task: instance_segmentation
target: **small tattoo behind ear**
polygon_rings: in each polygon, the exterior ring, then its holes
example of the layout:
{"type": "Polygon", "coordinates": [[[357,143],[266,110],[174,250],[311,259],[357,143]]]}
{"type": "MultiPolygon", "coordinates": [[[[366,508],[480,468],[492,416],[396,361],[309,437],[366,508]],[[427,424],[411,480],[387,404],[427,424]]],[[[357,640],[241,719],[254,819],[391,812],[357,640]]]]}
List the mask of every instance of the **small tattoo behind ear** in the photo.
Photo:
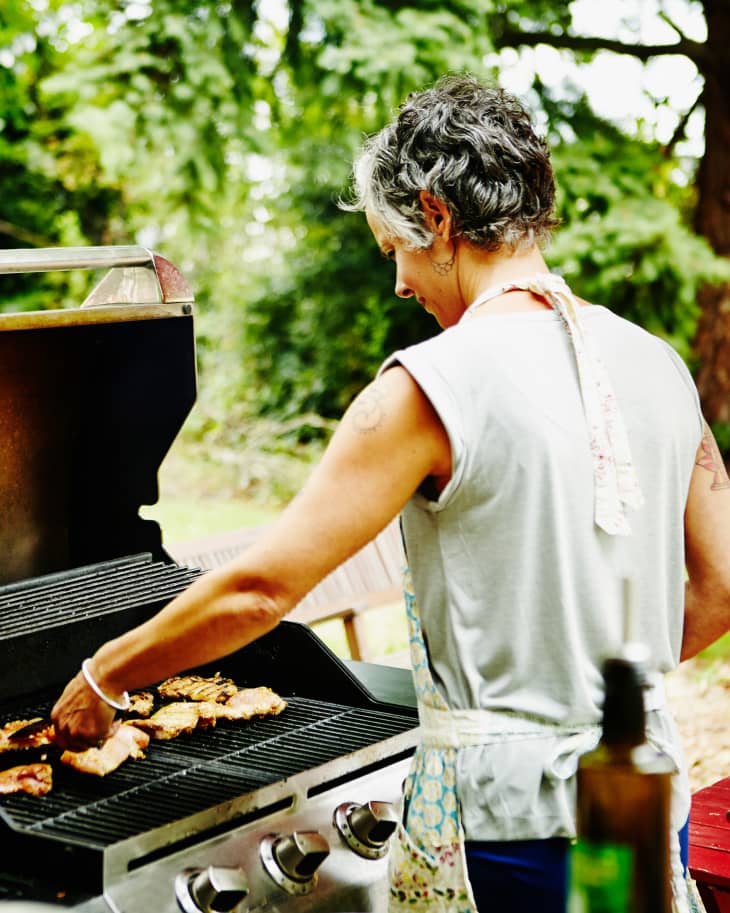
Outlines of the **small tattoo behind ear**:
{"type": "Polygon", "coordinates": [[[431,258],[430,261],[432,267],[437,274],[445,277],[452,269],[454,267],[456,254],[456,246],[454,243],[453,246],[451,255],[447,260],[441,261],[437,261],[431,258]]]}

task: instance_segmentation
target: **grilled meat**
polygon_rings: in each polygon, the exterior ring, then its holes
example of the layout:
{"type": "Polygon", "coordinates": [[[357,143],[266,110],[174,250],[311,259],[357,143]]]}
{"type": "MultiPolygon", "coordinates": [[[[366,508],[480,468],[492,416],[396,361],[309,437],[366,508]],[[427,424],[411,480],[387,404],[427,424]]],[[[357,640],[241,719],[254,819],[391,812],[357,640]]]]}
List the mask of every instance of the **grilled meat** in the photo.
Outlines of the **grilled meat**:
{"type": "Polygon", "coordinates": [[[128,721],[152,735],[154,739],[168,740],[184,733],[190,733],[197,728],[212,728],[219,719],[232,720],[247,720],[256,716],[277,715],[287,706],[286,702],[268,687],[239,690],[223,704],[213,700],[202,700],[180,701],[164,705],[148,719],[136,719],[128,721]]]}
{"type": "Polygon", "coordinates": [[[98,748],[91,748],[80,752],[64,751],[61,756],[61,761],[79,771],[102,777],[115,770],[128,758],[136,759],[144,757],[144,749],[148,746],[150,739],[149,735],[127,722],[122,722],[115,726],[110,737],[98,748]]]}
{"type": "Polygon", "coordinates": [[[0,754],[12,750],[36,748],[51,744],[55,738],[55,731],[52,724],[48,723],[38,730],[32,731],[26,736],[11,739],[10,736],[32,723],[42,723],[42,717],[17,720],[5,724],[0,730],[0,754]]]}
{"type": "MultiPolygon", "coordinates": [[[[165,705],[147,719],[135,719],[128,721],[157,740],[167,740],[172,739],[184,733],[191,733],[198,725],[200,717],[200,702],[180,701],[165,705]]],[[[213,719],[207,714],[208,720],[213,719]]]]}
{"type": "Polygon", "coordinates": [[[19,792],[24,792],[31,795],[40,796],[47,794],[52,789],[52,769],[50,764],[37,762],[25,765],[16,766],[0,772],[0,795],[7,795],[19,792]]]}
{"type": "Polygon", "coordinates": [[[144,718],[149,717],[152,712],[154,704],[154,696],[151,692],[145,691],[130,694],[130,702],[129,707],[126,712],[127,717],[135,716],[144,718]]]}
{"type": "Polygon", "coordinates": [[[238,689],[233,681],[216,673],[213,677],[207,678],[196,675],[178,676],[167,679],[158,686],[158,691],[161,697],[174,700],[185,699],[195,701],[207,701],[224,702],[230,697],[234,696],[238,689]]]}
{"type": "Polygon", "coordinates": [[[234,720],[247,720],[257,716],[277,715],[285,709],[287,704],[281,697],[266,686],[257,688],[241,689],[224,703],[204,702],[199,702],[200,712],[199,727],[203,728],[214,724],[217,719],[234,720]]]}
{"type": "Polygon", "coordinates": [[[240,689],[222,705],[223,713],[223,718],[231,720],[250,719],[256,716],[277,715],[285,709],[288,704],[282,698],[268,687],[240,689]]]}

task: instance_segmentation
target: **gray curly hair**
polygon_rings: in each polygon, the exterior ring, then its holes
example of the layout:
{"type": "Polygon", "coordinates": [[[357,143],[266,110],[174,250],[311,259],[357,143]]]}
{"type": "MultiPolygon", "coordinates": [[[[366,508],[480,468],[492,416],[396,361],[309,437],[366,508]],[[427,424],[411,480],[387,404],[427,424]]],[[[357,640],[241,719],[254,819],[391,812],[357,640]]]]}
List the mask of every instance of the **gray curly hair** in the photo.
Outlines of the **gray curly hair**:
{"type": "Polygon", "coordinates": [[[434,237],[424,220],[419,194],[425,190],[449,205],[456,235],[485,250],[513,249],[546,242],[557,223],[553,215],[555,188],[547,143],[535,134],[530,118],[518,100],[499,88],[486,86],[470,75],[442,77],[433,87],[408,96],[394,121],[366,140],[353,166],[353,199],[339,204],[346,210],[372,212],[390,234],[416,249],[429,249],[434,237]]]}

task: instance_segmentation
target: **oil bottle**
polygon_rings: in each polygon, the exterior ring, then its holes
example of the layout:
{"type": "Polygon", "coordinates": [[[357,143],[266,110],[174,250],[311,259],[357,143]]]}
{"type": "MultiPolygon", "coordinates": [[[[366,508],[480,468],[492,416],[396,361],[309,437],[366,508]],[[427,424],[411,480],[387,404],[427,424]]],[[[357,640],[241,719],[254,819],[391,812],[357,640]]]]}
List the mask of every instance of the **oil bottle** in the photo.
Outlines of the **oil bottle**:
{"type": "Polygon", "coordinates": [[[571,854],[571,882],[568,913],[671,913],[672,905],[670,866],[670,801],[673,764],[667,756],[655,750],[646,742],[644,693],[649,669],[649,653],[643,645],[629,642],[603,664],[605,690],[601,739],[596,749],[580,758],[577,779],[577,839],[571,854]]]}

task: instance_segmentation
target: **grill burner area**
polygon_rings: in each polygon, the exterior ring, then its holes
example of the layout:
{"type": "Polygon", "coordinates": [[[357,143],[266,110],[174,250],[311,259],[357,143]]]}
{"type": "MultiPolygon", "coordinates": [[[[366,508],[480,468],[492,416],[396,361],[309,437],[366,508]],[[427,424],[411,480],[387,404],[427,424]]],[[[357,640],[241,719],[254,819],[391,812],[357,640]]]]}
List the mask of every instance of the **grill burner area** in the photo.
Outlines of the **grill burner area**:
{"type": "MultiPolygon", "coordinates": [[[[265,637],[213,665],[192,670],[205,677],[219,672],[243,687],[268,685],[288,701],[281,715],[242,721],[219,720],[217,726],[168,741],[151,741],[144,760],[128,761],[104,779],[81,773],[61,763],[51,748],[49,757],[54,769],[54,789],[43,798],[19,794],[4,797],[0,805],[0,838],[11,883],[0,881],[0,897],[20,891],[18,879],[41,879],[30,896],[41,897],[50,892],[66,899],[96,896],[113,884],[123,886],[132,871],[156,869],[166,859],[232,830],[255,826],[259,819],[284,818],[332,789],[393,765],[413,752],[417,719],[414,709],[377,701],[307,626],[286,621],[265,637]]],[[[15,719],[47,716],[62,686],[97,643],[139,621],[184,589],[201,572],[138,555],[0,586],[0,642],[25,660],[13,669],[2,690],[15,693],[0,700],[0,724],[15,719]],[[25,688],[31,668],[43,686],[29,693],[25,688]]],[[[5,767],[31,759],[30,754],[19,750],[2,756],[5,767]]],[[[400,780],[389,786],[390,800],[398,797],[400,780]]]]}
{"type": "MultiPolygon", "coordinates": [[[[5,798],[0,811],[4,822],[39,840],[44,838],[85,844],[87,861],[90,854],[99,854],[114,844],[232,801],[247,793],[327,763],[413,728],[412,717],[290,696],[288,708],[279,716],[239,723],[220,722],[213,730],[198,731],[168,742],[151,742],[144,760],[125,762],[117,771],[103,778],[82,774],[65,765],[54,764],[54,788],[44,799],[20,794],[5,798]]],[[[33,707],[30,712],[42,713],[50,704],[33,707]]],[[[74,853],[65,847],[63,855],[66,860],[74,853]]]]}
{"type": "Polygon", "coordinates": [[[187,902],[191,878],[220,883],[222,890],[211,909],[228,911],[236,901],[234,890],[247,892],[234,908],[237,913],[385,913],[388,904],[387,856],[366,858],[352,848],[337,822],[337,811],[345,805],[360,808],[391,806],[388,818],[396,819],[401,813],[400,790],[411,759],[394,757],[388,766],[362,773],[323,792],[307,794],[307,801],[286,811],[248,824],[227,834],[204,841],[190,849],[131,872],[117,882],[111,881],[105,893],[107,904],[116,913],[181,913],[201,913],[187,902]],[[310,868],[316,866],[311,879],[306,878],[310,868]],[[281,866],[275,861],[278,848],[281,866]]]}

